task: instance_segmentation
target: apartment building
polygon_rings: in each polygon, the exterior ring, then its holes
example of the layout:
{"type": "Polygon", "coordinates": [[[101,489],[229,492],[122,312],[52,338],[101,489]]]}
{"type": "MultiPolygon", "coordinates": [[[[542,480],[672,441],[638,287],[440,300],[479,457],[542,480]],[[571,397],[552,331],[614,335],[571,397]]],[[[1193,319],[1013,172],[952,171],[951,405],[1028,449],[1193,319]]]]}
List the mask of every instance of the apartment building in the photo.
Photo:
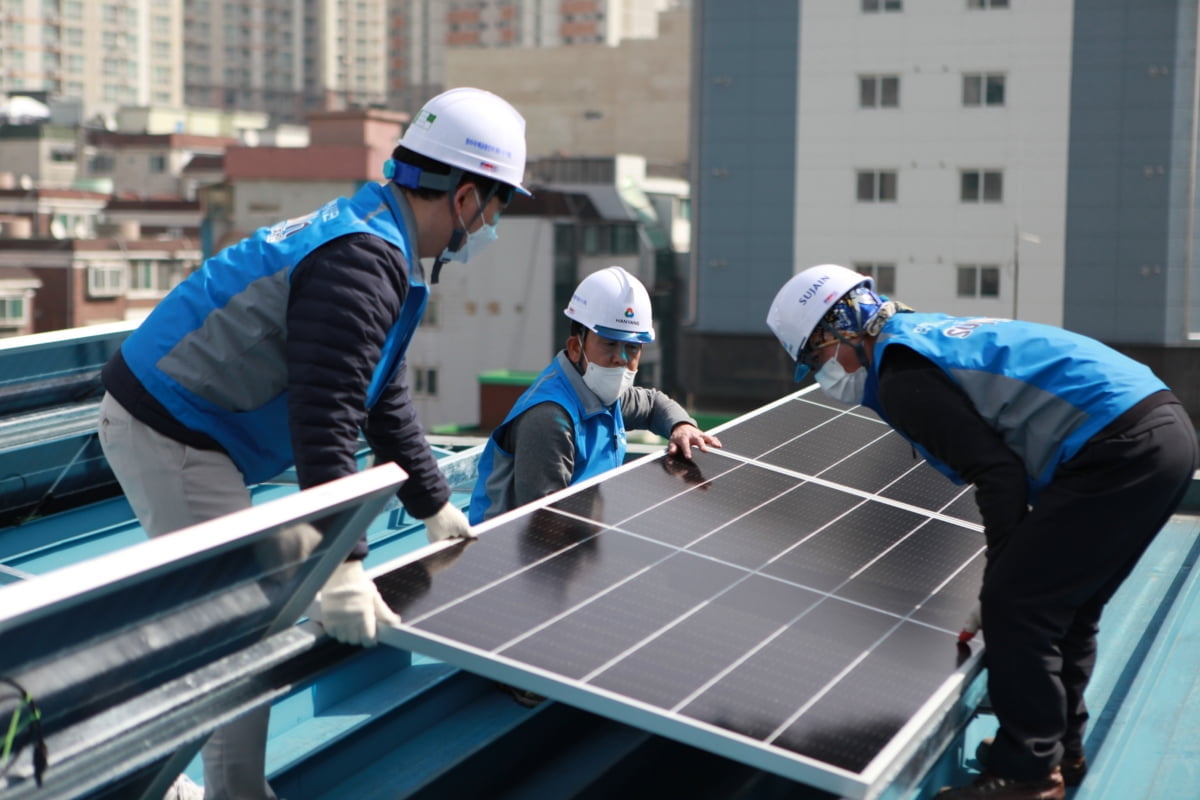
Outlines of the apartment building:
{"type": "MultiPolygon", "coordinates": [[[[18,309],[23,316],[23,332],[35,333],[117,321],[141,319],[200,262],[199,242],[183,238],[148,240],[135,238],[138,232],[130,230],[111,237],[88,239],[0,238],[0,300],[8,314],[13,300],[20,298],[18,309]],[[6,283],[24,281],[10,290],[5,288],[6,283]]],[[[0,318],[0,335],[4,334],[4,322],[0,318]]]]}
{"type": "Polygon", "coordinates": [[[180,0],[0,0],[0,95],[18,94],[31,90],[80,99],[90,115],[113,113],[120,105],[179,105],[183,102],[183,72],[179,55],[183,49],[183,6],[180,0]]]}
{"type": "Polygon", "coordinates": [[[274,122],[302,123],[310,112],[358,107],[384,107],[410,112],[445,87],[446,50],[469,48],[555,47],[652,39],[658,35],[658,11],[687,4],[689,0],[265,0],[0,0],[0,97],[27,92],[80,99],[89,119],[109,120],[123,106],[193,107],[267,112],[274,122]]]}

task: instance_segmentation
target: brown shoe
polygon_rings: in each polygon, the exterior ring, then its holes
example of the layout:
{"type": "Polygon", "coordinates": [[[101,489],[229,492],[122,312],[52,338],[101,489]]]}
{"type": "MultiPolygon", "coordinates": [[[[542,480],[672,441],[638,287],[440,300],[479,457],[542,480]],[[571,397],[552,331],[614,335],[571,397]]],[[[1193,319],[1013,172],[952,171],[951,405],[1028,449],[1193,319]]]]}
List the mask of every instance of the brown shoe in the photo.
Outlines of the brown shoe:
{"type": "MultiPolygon", "coordinates": [[[[1086,776],[1088,767],[1084,754],[1066,752],[1060,765],[1065,785],[1069,787],[1078,786],[1086,776]]],[[[994,740],[991,736],[983,739],[976,748],[976,760],[986,769],[988,765],[988,753],[994,740]]]]}
{"type": "Polygon", "coordinates": [[[942,800],[1065,800],[1065,787],[1060,769],[1056,767],[1046,778],[1024,781],[1005,778],[986,772],[979,775],[973,783],[967,786],[954,788],[945,787],[936,796],[942,800]]]}

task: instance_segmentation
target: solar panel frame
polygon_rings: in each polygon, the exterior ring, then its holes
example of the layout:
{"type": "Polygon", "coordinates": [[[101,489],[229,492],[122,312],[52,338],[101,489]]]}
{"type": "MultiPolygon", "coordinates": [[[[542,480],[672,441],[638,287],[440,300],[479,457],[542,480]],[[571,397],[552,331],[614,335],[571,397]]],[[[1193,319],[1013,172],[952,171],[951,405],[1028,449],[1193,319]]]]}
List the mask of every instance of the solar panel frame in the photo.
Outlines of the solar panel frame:
{"type": "MultiPolygon", "coordinates": [[[[66,797],[99,790],[118,775],[149,770],[137,780],[150,786],[145,798],[157,798],[192,757],[218,720],[187,721],[190,707],[228,716],[231,712],[204,699],[205,690],[219,691],[226,698],[250,696],[243,684],[254,677],[250,666],[242,676],[231,674],[240,661],[271,665],[281,657],[262,642],[290,633],[334,568],[343,561],[365,529],[382,511],[407,476],[396,464],[386,464],[263,504],[0,588],[0,674],[14,678],[37,700],[52,758],[44,787],[36,787],[24,768],[0,778],[0,792],[6,796],[66,797]],[[309,550],[288,532],[301,522],[322,528],[308,534],[309,550]],[[98,753],[125,743],[124,758],[98,761],[98,753]],[[155,740],[138,725],[162,727],[172,738],[155,740]],[[191,724],[191,743],[173,754],[163,748],[186,740],[186,726],[191,724]],[[98,720],[107,720],[99,746],[93,738],[98,720]],[[154,720],[134,723],[152,707],[154,720]],[[224,574],[213,573],[215,564],[225,564],[224,574]],[[138,596],[153,596],[153,602],[135,602],[138,596]]],[[[279,641],[284,648],[296,648],[305,635],[279,641]]],[[[12,706],[14,698],[5,696],[0,706],[12,706]]]]}
{"type": "MultiPolygon", "coordinates": [[[[478,526],[479,544],[440,544],[372,570],[385,597],[399,609],[405,623],[380,635],[384,643],[433,655],[460,667],[850,798],[878,797],[889,779],[911,769],[911,760],[928,756],[930,739],[945,739],[961,720],[961,702],[981,669],[981,646],[954,648],[954,628],[972,602],[968,587],[981,568],[983,543],[978,522],[948,512],[969,495],[969,487],[941,491],[927,509],[908,501],[920,496],[909,491],[887,496],[902,480],[939,486],[950,483],[919,462],[888,468],[860,488],[823,477],[856,453],[868,453],[894,432],[871,413],[813,401],[803,390],[714,429],[727,448],[696,456],[695,475],[671,475],[652,466],[667,463],[662,455],[647,456],[478,526]],[[847,608],[884,630],[864,634],[871,644],[799,709],[778,722],[767,737],[746,734],[683,712],[688,699],[669,707],[609,688],[620,681],[599,678],[691,617],[716,607],[730,590],[721,570],[745,573],[733,586],[749,580],[758,592],[773,581],[847,608]],[[873,559],[907,557],[904,544],[923,526],[966,560],[943,576],[920,576],[927,591],[904,613],[884,612],[837,593],[838,586],[812,586],[770,573],[769,563],[734,565],[692,548],[769,507],[751,503],[689,543],[650,520],[654,514],[700,519],[718,512],[705,510],[708,496],[728,495],[727,486],[753,487],[772,475],[785,480],[761,490],[774,501],[800,493],[835,493],[850,505],[838,520],[857,514],[919,523],[863,545],[873,559]],[[776,737],[813,735],[796,727],[807,712],[819,713],[825,695],[838,692],[841,678],[886,657],[885,647],[901,647],[906,637],[888,638],[899,628],[936,632],[954,660],[903,723],[862,763],[850,769],[772,744],[776,737]],[[860,442],[813,474],[800,472],[770,456],[803,449],[802,438],[836,420],[864,433],[860,442]],[[712,583],[695,607],[667,611],[668,623],[646,634],[660,619],[643,619],[679,600],[674,585],[687,573],[712,583]],[[522,560],[520,531],[532,540],[560,539],[561,550],[522,560]],[[671,508],[681,494],[662,496],[664,481],[683,479],[709,488],[693,490],[679,511],[671,508]],[[623,636],[637,640],[599,667],[595,654],[623,636]],[[590,622],[608,617],[619,618],[626,629],[614,633],[590,622]],[[786,426],[793,413],[816,421],[808,426],[786,426]],[[547,594],[569,568],[560,597],[547,594]],[[430,570],[423,561],[435,552],[444,563],[430,570]],[[548,586],[521,594],[518,581],[548,586]],[[669,570],[662,566],[674,558],[689,565],[669,570]],[[491,551],[512,547],[490,563],[491,551]],[[757,419],[759,430],[737,428],[757,419]],[[495,541],[489,552],[469,550],[495,541]],[[562,539],[572,521],[580,529],[562,539]],[[563,554],[571,553],[576,564],[570,567],[563,554]],[[445,568],[459,559],[460,572],[445,568]],[[410,577],[422,571],[419,588],[410,577]]],[[[753,652],[690,694],[703,698],[723,681],[753,666],[753,652]]],[[[903,595],[883,567],[872,591],[903,595]]],[[[850,559],[848,585],[873,568],[850,559]]],[[[818,542],[825,523],[792,544],[794,548],[818,542]]],[[[857,526],[868,538],[880,536],[877,522],[857,526]]],[[[805,624],[805,610],[788,624],[805,624]]],[[[771,685],[793,688],[785,677],[771,685]]],[[[704,659],[693,643],[693,660],[704,659]]],[[[794,642],[782,652],[797,652],[794,642]]]]}

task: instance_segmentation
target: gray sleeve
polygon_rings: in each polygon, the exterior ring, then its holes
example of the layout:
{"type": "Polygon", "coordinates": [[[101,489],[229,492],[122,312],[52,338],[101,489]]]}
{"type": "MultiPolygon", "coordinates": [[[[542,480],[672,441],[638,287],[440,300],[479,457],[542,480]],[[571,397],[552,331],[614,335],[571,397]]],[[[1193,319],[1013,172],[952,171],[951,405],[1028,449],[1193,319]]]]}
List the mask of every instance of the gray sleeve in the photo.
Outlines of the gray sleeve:
{"type": "Polygon", "coordinates": [[[575,454],[574,428],[569,413],[555,402],[544,402],[531,407],[509,423],[506,439],[502,444],[513,456],[513,489],[515,505],[522,505],[539,499],[570,484],[573,474],[575,454]]]}
{"type": "Polygon", "coordinates": [[[665,438],[669,438],[671,432],[676,425],[687,422],[696,425],[695,420],[688,415],[684,408],[660,390],[654,388],[633,386],[620,397],[622,414],[626,429],[645,429],[665,438]]]}

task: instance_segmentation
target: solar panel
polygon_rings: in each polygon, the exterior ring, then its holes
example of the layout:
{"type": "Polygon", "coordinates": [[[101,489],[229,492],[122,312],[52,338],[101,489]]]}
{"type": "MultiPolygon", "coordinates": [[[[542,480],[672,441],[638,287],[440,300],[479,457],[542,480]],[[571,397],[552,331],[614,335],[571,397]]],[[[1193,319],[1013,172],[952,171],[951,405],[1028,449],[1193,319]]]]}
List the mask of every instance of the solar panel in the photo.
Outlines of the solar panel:
{"type": "Polygon", "coordinates": [[[916,456],[911,447],[870,412],[833,407],[800,392],[717,429],[725,447],[688,463],[653,455],[480,526],[477,542],[451,545],[376,570],[382,593],[404,618],[404,626],[383,636],[387,643],[429,653],[474,671],[844,796],[872,797],[914,758],[927,756],[930,737],[953,729],[955,702],[979,668],[981,650],[957,645],[957,632],[975,597],[982,570],[984,542],[969,488],[953,485],[916,456]]]}
{"type": "MultiPolygon", "coordinates": [[[[146,778],[151,784],[148,797],[162,797],[166,785],[194,754],[213,727],[212,720],[189,719],[204,704],[199,697],[187,698],[193,708],[181,710],[161,695],[163,686],[176,683],[174,694],[186,696],[201,684],[215,691],[232,678],[230,667],[200,683],[192,678],[222,659],[241,655],[271,635],[295,625],[327,578],[404,480],[403,470],[389,464],[67,567],[0,588],[0,676],[14,679],[36,699],[51,752],[45,787],[35,787],[28,769],[13,769],[0,775],[0,793],[7,797],[77,796],[98,790],[122,777],[121,770],[156,769],[156,759],[170,759],[172,768],[146,778]],[[173,755],[167,743],[182,744],[193,741],[190,751],[173,755]],[[161,741],[144,726],[162,723],[161,741]],[[116,758],[114,742],[131,748],[116,758]],[[157,721],[137,720],[140,713],[157,721]],[[157,720],[169,711],[177,716],[157,720]]],[[[0,697],[0,718],[9,719],[18,701],[11,691],[0,697]]],[[[141,796],[124,785],[115,796],[141,796]]]]}

